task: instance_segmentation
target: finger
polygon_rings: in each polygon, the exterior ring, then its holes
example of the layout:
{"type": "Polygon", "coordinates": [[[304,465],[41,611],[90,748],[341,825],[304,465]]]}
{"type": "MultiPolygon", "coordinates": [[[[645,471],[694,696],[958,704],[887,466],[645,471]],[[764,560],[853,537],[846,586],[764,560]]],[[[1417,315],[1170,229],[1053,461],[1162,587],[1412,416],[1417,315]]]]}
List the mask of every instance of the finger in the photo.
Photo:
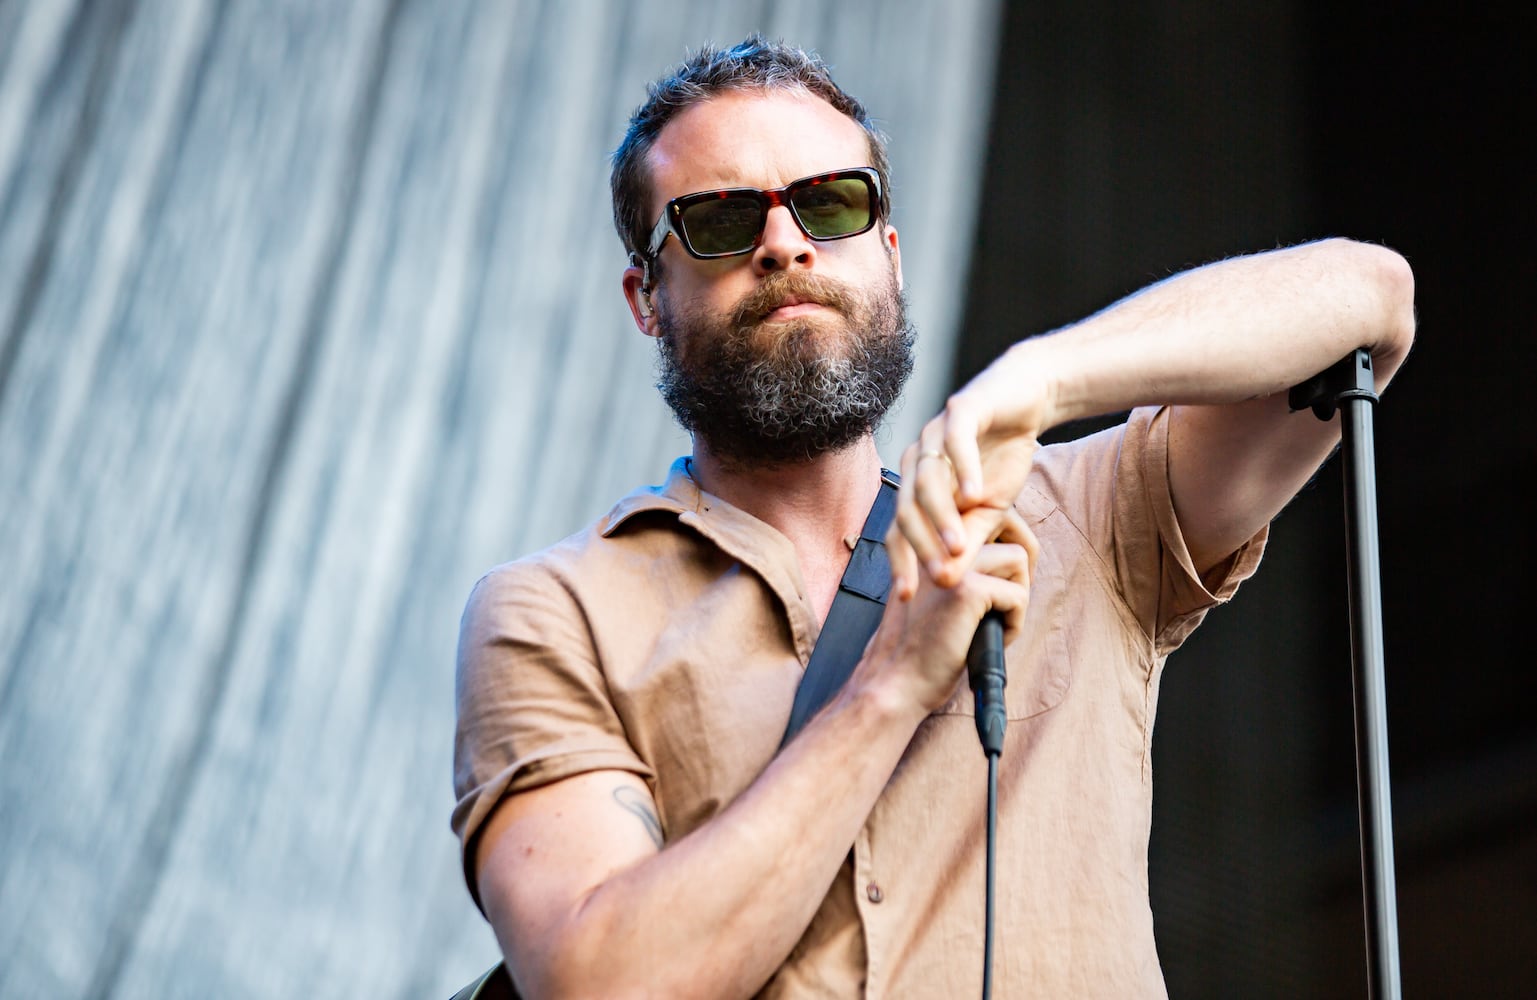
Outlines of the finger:
{"type": "Polygon", "coordinates": [[[1028,570],[1032,579],[1041,550],[1039,541],[1033,531],[1016,508],[1010,506],[1006,511],[998,532],[995,537],[997,541],[1013,543],[1021,546],[1026,550],[1028,557],[1028,570]]]}
{"type": "Polygon", "coordinates": [[[965,550],[966,537],[956,499],[956,482],[950,457],[935,442],[943,440],[943,432],[937,428],[932,432],[926,429],[916,458],[914,492],[918,506],[930,523],[950,555],[956,555],[965,550]]]}
{"type": "Polygon", "coordinates": [[[942,586],[950,587],[959,582],[972,567],[978,553],[987,543],[997,537],[1002,522],[1010,509],[980,505],[969,509],[959,515],[965,541],[959,553],[951,553],[947,546],[943,552],[936,550],[937,554],[923,559],[922,563],[929,577],[942,586]]]}
{"type": "Polygon", "coordinates": [[[950,554],[958,554],[965,547],[965,536],[956,499],[957,483],[951,458],[944,449],[946,415],[941,413],[926,423],[916,444],[917,452],[913,472],[914,495],[919,507],[950,554]]]}
{"type": "Polygon", "coordinates": [[[980,505],[968,509],[960,515],[966,540],[962,552],[949,558],[944,569],[947,574],[960,574],[965,572],[972,564],[982,547],[996,538],[1008,508],[980,505]]]}
{"type": "Polygon", "coordinates": [[[1009,542],[995,542],[983,547],[972,566],[975,574],[1008,580],[1018,584],[1028,586],[1030,579],[1031,565],[1030,554],[1025,545],[1009,542]]]}
{"type": "Polygon", "coordinates": [[[934,577],[936,569],[942,566],[947,553],[931,524],[918,506],[916,498],[917,482],[919,475],[919,445],[914,443],[905,450],[901,463],[902,485],[898,495],[894,524],[913,551],[915,563],[922,566],[934,577]]]}
{"type": "Polygon", "coordinates": [[[1013,518],[1017,523],[1017,529],[1019,533],[1018,544],[1022,544],[1027,549],[1028,563],[1028,571],[1031,579],[1033,580],[1041,553],[1041,545],[1036,535],[1017,510],[1011,507],[1010,511],[1013,518]]]}
{"type": "Polygon", "coordinates": [[[953,396],[946,402],[943,446],[951,462],[957,485],[956,493],[962,506],[969,506],[980,502],[984,495],[983,471],[978,443],[979,427],[975,414],[963,396],[953,396]]]}
{"type": "Polygon", "coordinates": [[[896,600],[905,602],[912,599],[916,591],[919,573],[917,556],[898,525],[894,524],[888,529],[885,541],[886,550],[892,578],[891,593],[896,600]]]}
{"type": "Polygon", "coordinates": [[[1010,585],[1007,589],[990,588],[988,598],[992,602],[992,610],[999,610],[1004,616],[1006,641],[1012,641],[1022,627],[1039,550],[1039,543],[1020,515],[1011,509],[1011,516],[1006,519],[1004,530],[1013,540],[989,543],[979,551],[974,567],[979,575],[1005,581],[1010,585]]]}
{"type": "Polygon", "coordinates": [[[969,575],[967,584],[986,605],[986,610],[1002,614],[1006,641],[1012,641],[1022,630],[1029,602],[1028,557],[1022,547],[1007,545],[995,547],[990,545],[979,557],[979,565],[985,561],[993,572],[969,575]]]}
{"type": "Polygon", "coordinates": [[[951,586],[959,580],[959,574],[952,569],[953,559],[934,531],[932,525],[917,506],[916,500],[905,504],[899,503],[894,520],[895,525],[913,550],[915,562],[929,577],[942,586],[951,586]]]}

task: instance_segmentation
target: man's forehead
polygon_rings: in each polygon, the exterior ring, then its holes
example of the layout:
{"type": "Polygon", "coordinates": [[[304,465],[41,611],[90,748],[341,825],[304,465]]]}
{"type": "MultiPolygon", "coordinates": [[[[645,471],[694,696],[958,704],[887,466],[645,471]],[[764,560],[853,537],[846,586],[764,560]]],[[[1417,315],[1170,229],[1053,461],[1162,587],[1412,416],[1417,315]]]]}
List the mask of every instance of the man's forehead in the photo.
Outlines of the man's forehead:
{"type": "Polygon", "coordinates": [[[648,154],[655,210],[671,198],[696,191],[728,186],[777,187],[801,177],[847,167],[868,165],[869,149],[865,131],[823,99],[803,89],[728,91],[685,109],[664,127],[648,154]]]}

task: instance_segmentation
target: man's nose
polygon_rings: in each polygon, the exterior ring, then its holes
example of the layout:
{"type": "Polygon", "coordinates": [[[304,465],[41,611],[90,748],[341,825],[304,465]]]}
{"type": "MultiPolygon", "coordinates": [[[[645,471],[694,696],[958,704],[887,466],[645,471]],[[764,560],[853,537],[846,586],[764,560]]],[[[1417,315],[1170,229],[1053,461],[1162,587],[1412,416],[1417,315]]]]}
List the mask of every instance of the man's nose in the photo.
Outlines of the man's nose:
{"type": "Polygon", "coordinates": [[[753,254],[753,267],[761,274],[795,268],[809,268],[814,265],[817,254],[816,244],[799,227],[787,206],[779,205],[769,209],[761,241],[753,254]]]}

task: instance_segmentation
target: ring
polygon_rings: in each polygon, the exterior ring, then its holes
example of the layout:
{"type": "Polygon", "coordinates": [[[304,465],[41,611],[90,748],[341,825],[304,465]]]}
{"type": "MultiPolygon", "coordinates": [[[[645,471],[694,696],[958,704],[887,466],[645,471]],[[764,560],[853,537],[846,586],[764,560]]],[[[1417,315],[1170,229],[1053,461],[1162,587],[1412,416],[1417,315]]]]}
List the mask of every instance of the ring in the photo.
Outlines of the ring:
{"type": "Polygon", "coordinates": [[[920,463],[927,458],[939,458],[943,460],[953,469],[953,462],[945,452],[936,450],[920,451],[915,462],[920,463]]]}

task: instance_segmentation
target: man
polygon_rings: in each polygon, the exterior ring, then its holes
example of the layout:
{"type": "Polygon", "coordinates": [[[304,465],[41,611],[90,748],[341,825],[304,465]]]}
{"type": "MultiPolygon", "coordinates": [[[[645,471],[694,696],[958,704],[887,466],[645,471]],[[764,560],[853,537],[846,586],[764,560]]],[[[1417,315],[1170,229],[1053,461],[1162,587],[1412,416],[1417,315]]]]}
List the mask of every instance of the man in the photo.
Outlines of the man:
{"type": "Polygon", "coordinates": [[[1382,248],[1337,239],[1219,262],[1175,276],[1062,331],[1021,341],[954,396],[902,456],[897,523],[886,540],[894,578],[882,621],[846,685],[780,750],[795,689],[882,480],[873,432],[910,369],[898,232],[889,224],[885,145],[861,108],[810,55],[753,37],[727,52],[707,48],[650,90],[614,160],[615,220],[632,258],[621,285],[637,326],[660,343],[663,393],[694,440],[663,486],[633,493],[588,531],[488,574],[472,592],[461,629],[455,818],[468,879],[524,996],[967,996],[982,986],[986,782],[964,678],[965,651],[988,609],[1006,618],[1009,723],[999,780],[995,979],[1000,996],[1164,996],[1147,896],[1151,725],[1164,658],[1257,567],[1270,521],[1337,446],[1339,424],[1288,411],[1285,390],[1365,345],[1381,389],[1413,342],[1412,276],[1402,258],[1382,248]],[[1037,436],[1066,420],[1128,410],[1123,426],[1067,444],[1038,448],[1037,436]]]}

